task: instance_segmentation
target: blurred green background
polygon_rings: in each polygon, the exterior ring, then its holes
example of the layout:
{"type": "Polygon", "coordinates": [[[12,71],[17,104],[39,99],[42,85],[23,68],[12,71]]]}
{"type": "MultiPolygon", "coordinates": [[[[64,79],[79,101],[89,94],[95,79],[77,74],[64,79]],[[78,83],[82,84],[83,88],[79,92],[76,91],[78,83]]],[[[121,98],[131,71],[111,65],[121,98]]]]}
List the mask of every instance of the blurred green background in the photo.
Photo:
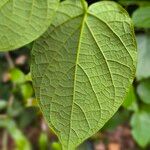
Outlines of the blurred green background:
{"type": "MultiPolygon", "coordinates": [[[[60,144],[55,134],[48,127],[37,105],[31,80],[30,71],[30,53],[33,42],[15,51],[6,53],[0,53],[0,150],[61,150],[60,144]]],[[[136,77],[132,86],[122,106],[110,121],[104,126],[102,130],[86,141],[77,149],[82,150],[150,150],[150,0],[115,0],[119,3],[128,11],[134,23],[138,47],[138,60],[136,77]]],[[[96,2],[96,0],[88,0],[89,4],[96,2]]]]}

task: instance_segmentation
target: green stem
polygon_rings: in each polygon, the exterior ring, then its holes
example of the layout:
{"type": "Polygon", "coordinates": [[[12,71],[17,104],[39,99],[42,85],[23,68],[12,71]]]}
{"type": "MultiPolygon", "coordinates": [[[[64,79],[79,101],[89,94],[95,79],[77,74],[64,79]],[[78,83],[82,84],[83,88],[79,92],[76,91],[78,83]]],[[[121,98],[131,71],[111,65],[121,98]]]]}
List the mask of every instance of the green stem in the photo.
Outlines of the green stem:
{"type": "Polygon", "coordinates": [[[81,0],[82,5],[84,10],[87,11],[87,8],[85,0],[81,0]]]}

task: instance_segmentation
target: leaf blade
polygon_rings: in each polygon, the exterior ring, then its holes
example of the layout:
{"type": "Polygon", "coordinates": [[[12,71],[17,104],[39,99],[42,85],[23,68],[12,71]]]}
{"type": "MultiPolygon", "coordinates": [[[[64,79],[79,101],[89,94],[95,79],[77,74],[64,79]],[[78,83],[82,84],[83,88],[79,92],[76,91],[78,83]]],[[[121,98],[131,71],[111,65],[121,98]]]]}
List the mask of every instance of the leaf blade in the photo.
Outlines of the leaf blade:
{"type": "Polygon", "coordinates": [[[49,26],[55,13],[55,11],[59,2],[59,0],[48,0],[44,1],[30,0],[25,0],[27,1],[21,0],[14,0],[6,1],[8,0],[4,0],[0,1],[0,23],[1,21],[0,30],[0,51],[4,51],[13,50],[29,43],[36,39],[42,34],[44,33],[49,26]]]}
{"type": "Polygon", "coordinates": [[[56,19],[48,30],[35,44],[32,53],[32,65],[31,69],[33,81],[38,101],[43,112],[51,128],[53,128],[58,136],[63,146],[63,149],[68,150],[73,149],[83,141],[99,130],[117,110],[123,101],[132,81],[133,81],[135,70],[136,54],[135,37],[134,39],[133,28],[131,22],[127,14],[116,3],[106,2],[97,3],[89,8],[87,13],[85,13],[80,3],[75,3],[69,0],[62,3],[56,16],[56,19]],[[117,21],[122,23],[127,22],[122,30],[121,24],[118,26],[122,31],[120,35],[117,34],[109,28],[112,28],[117,32],[117,28],[113,28],[115,24],[108,23],[113,20],[117,25],[117,21]],[[122,16],[120,20],[114,20],[114,15],[122,16]],[[115,45],[119,45],[118,51],[115,51],[115,45]],[[106,24],[106,15],[109,15],[106,24]],[[118,77],[123,83],[117,80],[118,77]],[[103,11],[107,12],[104,16],[103,11]],[[114,12],[111,17],[112,11],[114,12]],[[100,9],[103,12],[99,12],[100,9]],[[94,21],[95,27],[93,24],[94,21]]]}

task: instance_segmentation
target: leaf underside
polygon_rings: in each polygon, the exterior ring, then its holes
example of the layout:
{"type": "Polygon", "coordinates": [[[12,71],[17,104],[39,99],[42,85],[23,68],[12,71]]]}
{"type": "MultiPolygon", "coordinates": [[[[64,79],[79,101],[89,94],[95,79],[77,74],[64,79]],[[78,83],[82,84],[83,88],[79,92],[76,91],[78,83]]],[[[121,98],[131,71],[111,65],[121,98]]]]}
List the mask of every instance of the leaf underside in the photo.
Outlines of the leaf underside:
{"type": "Polygon", "coordinates": [[[79,1],[67,0],[60,4],[56,17],[49,29],[44,35],[35,42],[32,52],[32,62],[31,69],[34,87],[39,104],[49,125],[56,133],[61,141],[63,150],[73,150],[86,139],[98,131],[114,114],[122,103],[129,89],[135,75],[136,53],[136,44],[131,20],[125,10],[117,4],[113,2],[99,2],[89,7],[85,13],[79,1]]]}
{"type": "Polygon", "coordinates": [[[49,26],[51,22],[59,3],[59,0],[1,0],[0,3],[0,51],[4,51],[11,50],[18,48],[27,44],[38,38],[40,35],[44,33],[49,26]]]}

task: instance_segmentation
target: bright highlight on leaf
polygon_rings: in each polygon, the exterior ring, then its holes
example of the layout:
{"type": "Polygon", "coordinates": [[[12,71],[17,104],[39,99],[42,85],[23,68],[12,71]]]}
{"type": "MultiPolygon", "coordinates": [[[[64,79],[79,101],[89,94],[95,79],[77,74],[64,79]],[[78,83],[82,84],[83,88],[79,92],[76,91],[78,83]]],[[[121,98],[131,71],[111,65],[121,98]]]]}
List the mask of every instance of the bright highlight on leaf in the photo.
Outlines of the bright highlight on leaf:
{"type": "Polygon", "coordinates": [[[57,8],[58,6],[59,0],[0,0],[0,51],[3,51],[12,50],[19,47],[23,46],[31,42],[37,38],[46,31],[50,24],[57,8]]]}
{"type": "Polygon", "coordinates": [[[99,2],[85,9],[78,0],[67,0],[61,3],[55,19],[46,33],[35,42],[32,52],[32,60],[31,71],[36,94],[39,104],[50,127],[53,128],[61,141],[63,150],[73,150],[86,139],[98,131],[114,114],[122,103],[131,85],[135,74],[136,56],[136,46],[133,28],[131,20],[125,10],[117,4],[113,2],[99,2]]]}

